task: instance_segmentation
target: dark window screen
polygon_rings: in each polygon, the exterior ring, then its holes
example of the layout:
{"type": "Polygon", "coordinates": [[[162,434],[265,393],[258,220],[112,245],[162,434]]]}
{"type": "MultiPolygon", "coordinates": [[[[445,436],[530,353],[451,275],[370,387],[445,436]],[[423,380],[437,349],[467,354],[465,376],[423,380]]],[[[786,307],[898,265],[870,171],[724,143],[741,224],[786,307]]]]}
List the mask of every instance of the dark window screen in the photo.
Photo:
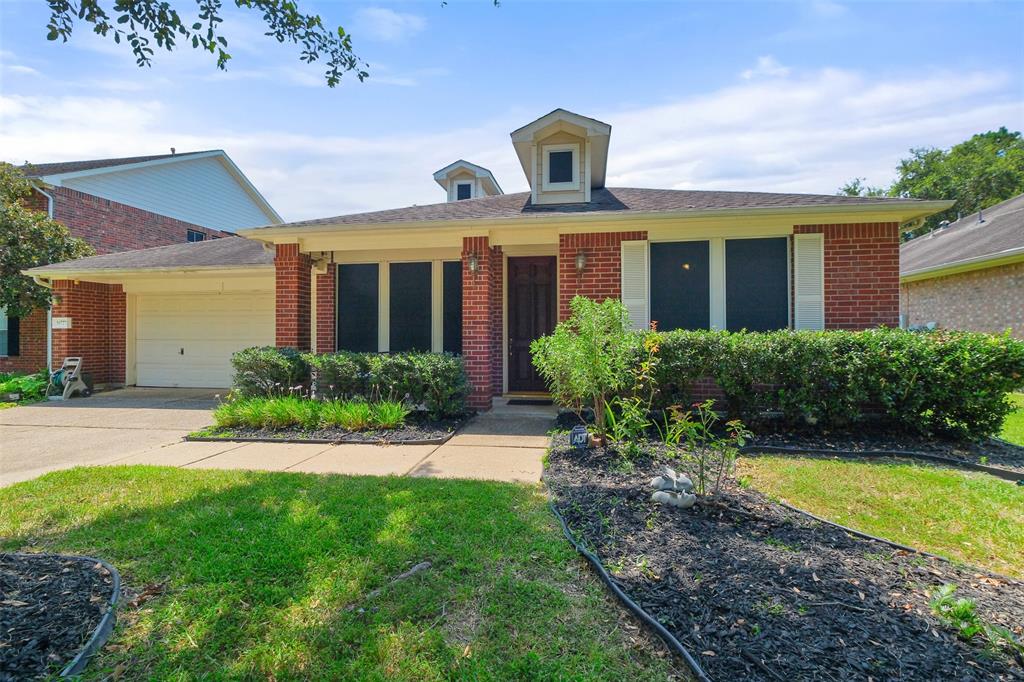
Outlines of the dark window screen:
{"type": "Polygon", "coordinates": [[[470,199],[471,197],[472,186],[469,184],[464,183],[460,184],[457,184],[457,200],[461,200],[470,199]]]}
{"type": "Polygon", "coordinates": [[[390,339],[389,348],[391,352],[418,351],[431,351],[431,278],[432,265],[429,261],[421,263],[390,263],[390,339]]]}
{"type": "Polygon", "coordinates": [[[572,182],[573,178],[573,169],[572,167],[573,151],[551,151],[549,155],[548,174],[549,172],[548,182],[555,183],[572,182]]]}
{"type": "Polygon", "coordinates": [[[443,350],[450,353],[461,354],[462,350],[462,265],[461,261],[443,262],[443,350]]]}
{"type": "Polygon", "coordinates": [[[685,329],[707,329],[710,325],[710,296],[709,241],[693,241],[691,242],[651,243],[650,248],[650,289],[651,319],[657,322],[660,330],[685,329]]]}
{"type": "Polygon", "coordinates": [[[337,349],[342,350],[365,352],[378,352],[378,310],[379,281],[377,264],[347,264],[338,266],[337,277],[337,349]]]}
{"type": "Polygon", "coordinates": [[[787,257],[788,241],[785,237],[762,239],[731,239],[725,241],[726,261],[726,323],[729,330],[767,331],[788,328],[788,295],[787,257]]]}
{"type": "Polygon", "coordinates": [[[206,238],[206,234],[197,230],[187,229],[187,242],[191,243],[204,241],[206,238]]]}

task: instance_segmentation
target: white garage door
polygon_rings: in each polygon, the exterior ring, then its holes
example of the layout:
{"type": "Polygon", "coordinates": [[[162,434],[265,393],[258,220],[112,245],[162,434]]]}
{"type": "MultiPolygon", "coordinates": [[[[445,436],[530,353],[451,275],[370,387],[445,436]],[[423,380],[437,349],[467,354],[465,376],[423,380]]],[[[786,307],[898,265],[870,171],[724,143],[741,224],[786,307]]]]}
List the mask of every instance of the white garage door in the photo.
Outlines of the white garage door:
{"type": "Polygon", "coordinates": [[[273,291],[238,293],[199,293],[164,295],[140,294],[137,301],[136,352],[137,386],[226,388],[231,385],[232,371],[229,359],[233,352],[249,346],[274,344],[275,313],[273,291]]]}

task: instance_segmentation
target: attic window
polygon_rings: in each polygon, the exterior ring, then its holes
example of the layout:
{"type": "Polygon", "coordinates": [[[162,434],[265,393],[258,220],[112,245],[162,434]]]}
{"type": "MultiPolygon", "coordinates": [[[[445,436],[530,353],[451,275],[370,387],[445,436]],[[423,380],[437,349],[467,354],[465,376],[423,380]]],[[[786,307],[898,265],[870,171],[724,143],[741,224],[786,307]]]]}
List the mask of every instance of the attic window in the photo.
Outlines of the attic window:
{"type": "Polygon", "coordinates": [[[188,229],[187,232],[187,243],[200,242],[206,240],[206,234],[198,230],[188,229]]]}
{"type": "Polygon", "coordinates": [[[456,200],[463,200],[472,198],[472,183],[468,182],[459,182],[456,186],[456,200]]]}
{"type": "Polygon", "coordinates": [[[576,144],[564,144],[562,145],[548,145],[543,147],[543,189],[549,191],[580,190],[578,151],[580,147],[576,144]]]}

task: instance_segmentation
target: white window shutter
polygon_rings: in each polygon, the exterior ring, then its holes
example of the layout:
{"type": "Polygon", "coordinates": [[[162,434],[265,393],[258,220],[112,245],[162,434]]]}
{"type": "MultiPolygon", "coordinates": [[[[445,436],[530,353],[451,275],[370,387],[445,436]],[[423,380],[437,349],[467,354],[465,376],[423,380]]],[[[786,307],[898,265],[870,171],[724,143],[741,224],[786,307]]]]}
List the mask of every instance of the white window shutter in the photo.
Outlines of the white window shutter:
{"type": "Polygon", "coordinates": [[[621,246],[621,280],[622,302],[627,308],[631,325],[635,329],[647,329],[649,325],[649,286],[648,241],[622,241],[621,246]]]}
{"type": "Polygon", "coordinates": [[[825,326],[824,305],[824,242],[822,233],[794,235],[794,325],[795,329],[823,330],[825,326]]]}

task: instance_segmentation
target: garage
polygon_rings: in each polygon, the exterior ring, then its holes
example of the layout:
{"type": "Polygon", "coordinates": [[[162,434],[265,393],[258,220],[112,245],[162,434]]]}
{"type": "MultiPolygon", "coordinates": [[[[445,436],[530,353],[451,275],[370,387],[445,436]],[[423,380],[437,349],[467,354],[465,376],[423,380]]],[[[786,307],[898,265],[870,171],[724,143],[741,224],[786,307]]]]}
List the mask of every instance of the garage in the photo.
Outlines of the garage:
{"type": "Polygon", "coordinates": [[[274,344],[274,297],[271,289],[241,292],[204,292],[161,294],[142,293],[137,295],[134,302],[135,314],[135,354],[136,382],[138,386],[164,387],[228,388],[231,384],[232,373],[230,358],[234,352],[250,346],[274,344]]]}

